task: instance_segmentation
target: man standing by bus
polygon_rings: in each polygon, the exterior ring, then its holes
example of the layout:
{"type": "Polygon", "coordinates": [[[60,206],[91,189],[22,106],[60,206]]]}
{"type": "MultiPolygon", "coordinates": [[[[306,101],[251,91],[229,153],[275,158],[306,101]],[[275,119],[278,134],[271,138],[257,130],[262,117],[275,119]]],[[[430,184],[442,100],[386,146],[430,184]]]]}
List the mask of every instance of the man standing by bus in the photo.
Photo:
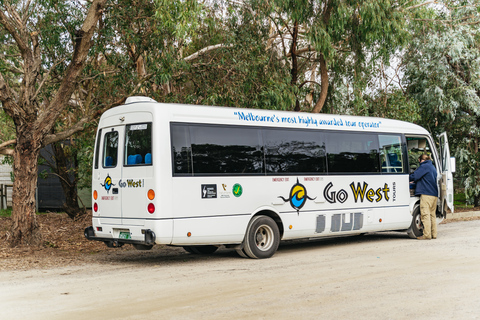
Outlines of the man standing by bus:
{"type": "Polygon", "coordinates": [[[418,159],[420,164],[418,168],[410,176],[410,181],[414,181],[416,183],[415,194],[420,196],[420,205],[421,219],[424,227],[423,232],[423,236],[416,238],[422,240],[436,239],[437,235],[436,215],[436,211],[438,195],[437,172],[429,156],[423,153],[418,159]]]}

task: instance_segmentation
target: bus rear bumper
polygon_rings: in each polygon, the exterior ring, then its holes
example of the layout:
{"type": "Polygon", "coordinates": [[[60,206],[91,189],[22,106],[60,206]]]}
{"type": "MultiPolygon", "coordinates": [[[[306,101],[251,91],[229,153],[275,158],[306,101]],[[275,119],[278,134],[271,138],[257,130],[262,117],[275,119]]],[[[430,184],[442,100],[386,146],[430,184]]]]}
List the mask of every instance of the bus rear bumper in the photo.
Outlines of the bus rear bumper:
{"type": "Polygon", "coordinates": [[[149,246],[154,245],[156,240],[156,236],[154,232],[150,229],[141,230],[144,235],[144,240],[125,239],[108,237],[99,237],[95,236],[95,232],[93,226],[90,226],[85,229],[84,234],[87,240],[101,241],[104,242],[108,245],[108,244],[112,244],[113,247],[119,247],[124,244],[134,244],[145,245],[149,246]]]}

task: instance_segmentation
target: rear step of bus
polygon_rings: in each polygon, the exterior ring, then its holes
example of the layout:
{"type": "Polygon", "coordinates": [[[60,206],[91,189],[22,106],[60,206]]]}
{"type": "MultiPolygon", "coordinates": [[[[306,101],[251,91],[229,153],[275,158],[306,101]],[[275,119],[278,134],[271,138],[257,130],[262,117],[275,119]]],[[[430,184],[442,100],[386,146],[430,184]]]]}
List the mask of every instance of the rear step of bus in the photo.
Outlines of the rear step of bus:
{"type": "Polygon", "coordinates": [[[90,226],[85,229],[84,234],[87,240],[101,241],[107,243],[111,243],[114,245],[111,247],[120,247],[124,244],[130,244],[143,245],[150,246],[155,244],[156,236],[154,232],[150,229],[143,230],[145,237],[143,241],[139,240],[126,239],[104,238],[100,237],[96,237],[93,226],[90,226]]]}

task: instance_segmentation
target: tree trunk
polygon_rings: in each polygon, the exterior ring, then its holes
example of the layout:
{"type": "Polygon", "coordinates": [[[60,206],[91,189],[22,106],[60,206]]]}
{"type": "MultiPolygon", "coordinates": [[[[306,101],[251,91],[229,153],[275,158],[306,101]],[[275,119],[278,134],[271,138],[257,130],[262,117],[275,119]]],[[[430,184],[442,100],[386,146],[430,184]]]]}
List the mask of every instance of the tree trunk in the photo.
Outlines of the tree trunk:
{"type": "Polygon", "coordinates": [[[311,111],[314,113],[320,113],[325,103],[327,97],[328,91],[328,73],[327,64],[323,54],[319,53],[320,62],[321,84],[321,89],[320,96],[313,110],[311,111]]]}
{"type": "Polygon", "coordinates": [[[86,214],[86,210],[84,208],[80,208],[78,203],[77,180],[76,168],[78,168],[78,164],[75,155],[69,159],[65,154],[64,150],[60,142],[54,144],[55,166],[54,170],[60,180],[65,197],[64,210],[70,218],[74,220],[86,214]],[[72,179],[72,165],[74,169],[73,178],[72,179]]]}
{"type": "Polygon", "coordinates": [[[11,244],[14,246],[21,244],[32,245],[40,245],[42,241],[42,237],[40,233],[36,219],[36,207],[35,196],[37,184],[38,172],[38,163],[39,151],[41,147],[40,137],[36,136],[33,132],[33,130],[17,130],[17,144],[14,153],[14,165],[13,163],[14,180],[12,198],[13,205],[12,216],[13,222],[12,231],[13,235],[11,244]]]}
{"type": "MultiPolygon", "coordinates": [[[[297,85],[298,75],[298,61],[296,51],[297,42],[298,34],[298,23],[297,19],[294,23],[294,25],[292,37],[292,42],[290,52],[292,59],[291,79],[291,83],[292,87],[297,85]]],[[[300,111],[300,105],[298,99],[298,97],[296,97],[296,101],[294,109],[294,111],[300,111]]]]}
{"type": "MultiPolygon", "coordinates": [[[[38,176],[38,160],[40,148],[54,125],[56,120],[65,109],[76,87],[79,76],[83,69],[91,47],[94,42],[93,37],[99,21],[102,16],[107,0],[92,0],[81,28],[74,31],[74,49],[71,56],[71,60],[66,69],[58,78],[63,79],[58,84],[44,86],[41,75],[42,66],[46,66],[42,59],[42,49],[38,31],[31,32],[30,24],[35,25],[43,20],[36,21],[27,14],[16,12],[14,6],[9,6],[12,10],[6,15],[0,9],[0,22],[9,38],[15,41],[17,49],[13,50],[21,54],[21,83],[14,77],[11,83],[15,83],[14,87],[9,87],[9,82],[4,79],[4,74],[0,73],[0,101],[5,112],[11,117],[15,124],[17,139],[17,145],[14,151],[14,172],[15,178],[13,190],[12,235],[12,245],[25,244],[39,245],[42,239],[36,220],[35,194],[38,176]]],[[[76,131],[70,128],[50,142],[58,141],[67,137],[76,131]]],[[[43,75],[51,78],[50,70],[43,75]]]]}

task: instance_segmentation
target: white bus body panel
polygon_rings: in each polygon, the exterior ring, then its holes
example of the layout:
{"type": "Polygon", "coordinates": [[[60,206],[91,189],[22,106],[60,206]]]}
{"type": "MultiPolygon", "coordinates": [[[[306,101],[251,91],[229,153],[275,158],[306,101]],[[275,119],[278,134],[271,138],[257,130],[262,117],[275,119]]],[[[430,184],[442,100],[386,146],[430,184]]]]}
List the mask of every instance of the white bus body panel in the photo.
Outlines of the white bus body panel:
{"type": "MultiPolygon", "coordinates": [[[[173,177],[170,137],[170,123],[174,122],[271,127],[319,129],[328,130],[418,134],[427,136],[428,132],[419,126],[395,120],[346,116],[228,108],[165,104],[150,102],[138,102],[114,108],[104,113],[99,123],[102,134],[113,129],[119,132],[119,163],[116,168],[105,169],[100,162],[99,168],[93,170],[93,190],[98,191],[98,211],[93,213],[93,225],[97,237],[117,238],[120,232],[127,230],[133,240],[142,240],[144,229],[154,230],[157,244],[187,245],[204,244],[238,244],[243,241],[248,224],[252,216],[260,212],[268,212],[279,217],[283,228],[283,239],[289,239],[356,234],[374,231],[407,229],[411,222],[411,216],[408,174],[342,175],[237,176],[173,177]],[[126,124],[152,122],[152,166],[128,167],[123,166],[123,144],[126,124]],[[289,200],[292,187],[298,183],[305,187],[308,198],[301,210],[296,211],[289,200]],[[215,198],[202,198],[203,186],[216,185],[215,198]],[[108,176],[118,193],[114,194],[103,187],[108,176]],[[156,197],[152,202],[147,199],[148,189],[154,190],[156,197]],[[241,186],[242,194],[237,197],[232,189],[236,184],[241,186]],[[155,212],[151,214],[147,209],[149,202],[155,205],[155,212]]],[[[103,147],[103,136],[99,143],[103,147]]]]}

